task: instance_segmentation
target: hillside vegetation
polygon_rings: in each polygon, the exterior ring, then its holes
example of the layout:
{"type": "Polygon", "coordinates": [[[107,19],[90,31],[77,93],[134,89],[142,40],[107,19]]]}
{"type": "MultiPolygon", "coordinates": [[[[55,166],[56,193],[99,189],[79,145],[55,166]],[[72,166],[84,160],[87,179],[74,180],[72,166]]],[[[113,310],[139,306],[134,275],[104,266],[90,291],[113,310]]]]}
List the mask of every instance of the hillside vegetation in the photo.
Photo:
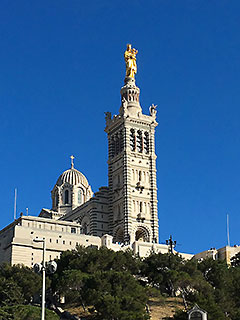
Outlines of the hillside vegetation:
{"type": "MultiPolygon", "coordinates": [[[[65,296],[66,302],[64,307],[73,313],[84,315],[92,319],[117,320],[147,320],[151,316],[153,320],[164,319],[187,320],[186,311],[196,303],[208,312],[208,320],[240,319],[240,256],[238,255],[233,259],[231,268],[227,266],[225,262],[208,259],[198,262],[196,260],[186,261],[176,255],[168,254],[151,254],[147,259],[141,259],[133,255],[131,251],[121,252],[114,252],[103,247],[99,249],[90,247],[86,248],[78,247],[74,250],[64,252],[58,261],[58,269],[56,273],[48,278],[47,286],[48,290],[48,299],[54,300],[54,297],[65,296]]],[[[33,273],[29,268],[18,266],[11,267],[3,264],[0,269],[0,307],[13,306],[19,304],[27,304],[31,303],[33,295],[40,292],[41,284],[41,276],[33,273]]]]}

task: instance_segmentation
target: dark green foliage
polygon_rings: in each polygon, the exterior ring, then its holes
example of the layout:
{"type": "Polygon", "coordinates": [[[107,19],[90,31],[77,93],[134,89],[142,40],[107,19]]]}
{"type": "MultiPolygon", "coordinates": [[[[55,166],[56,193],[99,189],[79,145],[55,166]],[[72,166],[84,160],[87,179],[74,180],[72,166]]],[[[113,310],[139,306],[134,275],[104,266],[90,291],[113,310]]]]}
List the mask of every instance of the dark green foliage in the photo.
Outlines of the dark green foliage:
{"type": "Polygon", "coordinates": [[[84,284],[84,296],[87,304],[93,304],[101,319],[119,319],[123,320],[144,319],[148,319],[144,309],[147,302],[147,297],[144,288],[140,286],[136,280],[127,272],[105,271],[103,272],[97,272],[87,278],[84,284]]]}
{"type": "Polygon", "coordinates": [[[240,253],[237,253],[236,255],[231,258],[231,266],[234,267],[240,267],[240,253]]]}
{"type": "Polygon", "coordinates": [[[41,284],[41,276],[34,273],[32,269],[22,266],[15,266],[11,267],[11,266],[7,264],[3,264],[0,268],[0,306],[11,305],[25,303],[29,303],[35,293],[40,292],[41,284]]]}
{"type": "Polygon", "coordinates": [[[121,252],[115,252],[103,247],[99,249],[78,247],[76,250],[64,252],[58,262],[58,269],[56,274],[54,275],[52,285],[53,289],[60,293],[65,295],[68,302],[77,302],[85,308],[85,304],[94,306],[98,319],[139,320],[149,319],[144,308],[147,302],[147,296],[144,288],[138,282],[133,275],[139,275],[141,262],[138,258],[134,257],[131,251],[121,252]]]}
{"type": "MultiPolygon", "coordinates": [[[[76,250],[64,252],[59,260],[57,272],[51,276],[51,291],[65,296],[67,302],[74,302],[86,308],[91,307],[95,312],[95,319],[116,320],[144,320],[148,318],[145,308],[148,296],[162,299],[166,296],[181,296],[187,310],[175,312],[174,320],[180,320],[187,319],[186,311],[193,307],[195,303],[208,312],[208,320],[222,320],[227,319],[240,320],[240,255],[236,255],[232,260],[232,267],[227,266],[224,261],[208,259],[198,262],[194,260],[186,261],[174,254],[152,254],[145,259],[136,258],[131,251],[121,252],[114,252],[103,247],[101,249],[77,247],[76,250]]],[[[30,302],[33,295],[41,290],[41,276],[34,274],[31,269],[25,267],[2,265],[0,269],[0,308],[0,320],[36,319],[29,312],[30,316],[24,314],[17,318],[21,312],[16,310],[16,305],[20,303],[26,304],[30,302]]]]}
{"type": "MultiPolygon", "coordinates": [[[[41,309],[42,308],[33,306],[27,305],[15,305],[17,306],[6,307],[0,308],[0,320],[39,320],[41,316],[41,309]]],[[[53,311],[47,310],[46,311],[46,320],[59,320],[59,318],[53,311]]]]}

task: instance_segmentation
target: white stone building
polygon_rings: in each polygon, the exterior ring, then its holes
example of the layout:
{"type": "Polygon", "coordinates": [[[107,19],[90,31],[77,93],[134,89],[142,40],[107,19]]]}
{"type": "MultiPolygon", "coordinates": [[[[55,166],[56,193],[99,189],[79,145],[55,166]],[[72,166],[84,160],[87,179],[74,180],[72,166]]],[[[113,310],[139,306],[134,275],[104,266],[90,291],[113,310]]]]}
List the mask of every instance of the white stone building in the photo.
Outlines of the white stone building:
{"type": "MultiPolygon", "coordinates": [[[[71,168],[63,172],[58,179],[51,193],[52,197],[52,209],[43,209],[38,217],[21,217],[5,228],[0,233],[0,262],[6,261],[12,264],[21,263],[30,266],[34,263],[41,261],[41,245],[32,240],[37,237],[46,239],[47,251],[47,259],[51,260],[59,256],[62,251],[75,248],[76,244],[87,246],[92,245],[99,247],[103,245],[114,250],[123,250],[131,248],[141,256],[147,256],[151,251],[168,253],[168,246],[164,244],[158,244],[159,240],[158,231],[159,227],[158,220],[155,143],[156,113],[156,106],[152,105],[149,109],[149,115],[144,115],[139,101],[140,89],[135,85],[134,70],[128,70],[124,85],[121,89],[121,103],[119,114],[112,117],[111,112],[106,112],[106,124],[105,131],[108,137],[108,186],[102,187],[94,195],[86,177],[79,171],[74,168],[73,157],[72,158],[71,168]]],[[[186,258],[191,258],[193,255],[181,254],[186,258]]]]}

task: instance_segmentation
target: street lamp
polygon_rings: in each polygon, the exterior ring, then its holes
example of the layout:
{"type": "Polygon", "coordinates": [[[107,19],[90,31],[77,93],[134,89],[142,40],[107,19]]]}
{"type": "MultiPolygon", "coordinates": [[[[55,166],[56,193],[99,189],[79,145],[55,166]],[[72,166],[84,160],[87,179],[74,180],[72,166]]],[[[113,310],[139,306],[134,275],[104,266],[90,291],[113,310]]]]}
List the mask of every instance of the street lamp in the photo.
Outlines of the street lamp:
{"type": "Polygon", "coordinates": [[[45,238],[36,238],[32,241],[39,243],[43,243],[43,255],[42,272],[42,305],[41,320],[45,320],[45,286],[46,280],[45,282],[46,276],[45,258],[46,245],[45,238]]]}

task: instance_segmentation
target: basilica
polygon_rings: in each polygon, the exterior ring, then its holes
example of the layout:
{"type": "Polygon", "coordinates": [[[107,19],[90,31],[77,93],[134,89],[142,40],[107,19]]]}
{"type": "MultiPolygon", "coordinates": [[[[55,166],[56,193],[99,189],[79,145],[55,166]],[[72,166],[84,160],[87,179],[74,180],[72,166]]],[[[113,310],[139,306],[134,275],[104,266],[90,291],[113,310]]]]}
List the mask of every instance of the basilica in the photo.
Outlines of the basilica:
{"type": "MultiPolygon", "coordinates": [[[[74,167],[74,157],[71,155],[71,167],[60,175],[51,193],[52,209],[42,209],[38,217],[34,216],[22,216],[0,231],[0,262],[6,261],[12,264],[21,263],[30,266],[37,262],[41,261],[41,248],[39,243],[33,241],[37,238],[44,238],[46,242],[47,259],[51,260],[59,257],[63,250],[74,249],[77,245],[90,246],[105,246],[114,250],[125,250],[129,247],[141,256],[147,256],[151,251],[164,253],[168,252],[168,246],[164,244],[159,244],[159,231],[157,192],[156,174],[155,129],[158,124],[156,120],[156,105],[150,105],[149,114],[143,114],[140,102],[140,90],[135,83],[135,75],[137,71],[137,65],[136,60],[137,50],[128,45],[124,55],[126,67],[126,74],[123,86],[120,91],[121,97],[121,103],[118,115],[112,116],[111,112],[105,112],[105,130],[108,141],[108,186],[100,187],[98,192],[93,193],[90,185],[86,177],[74,167]]],[[[193,256],[185,254],[188,259],[193,256]]]]}

